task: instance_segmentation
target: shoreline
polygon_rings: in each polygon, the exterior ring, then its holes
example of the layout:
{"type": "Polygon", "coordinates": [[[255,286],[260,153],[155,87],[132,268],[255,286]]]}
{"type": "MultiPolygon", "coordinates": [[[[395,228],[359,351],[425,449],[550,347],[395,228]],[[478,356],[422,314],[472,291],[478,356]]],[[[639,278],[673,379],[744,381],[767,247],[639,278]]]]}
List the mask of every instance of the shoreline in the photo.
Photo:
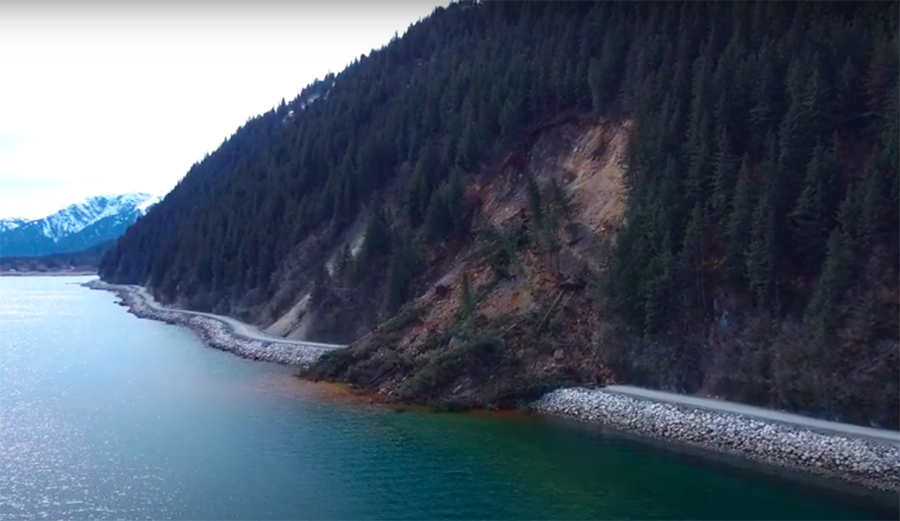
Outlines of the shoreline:
{"type": "Polygon", "coordinates": [[[625,432],[743,458],[756,462],[839,480],[871,489],[892,492],[900,491],[900,445],[887,441],[875,440],[870,437],[823,432],[790,423],[762,419],[729,412],[698,408],[688,405],[632,396],[602,389],[560,388],[545,395],[532,404],[532,410],[593,424],[601,425],[625,432]]]}
{"type": "MultiPolygon", "coordinates": [[[[561,388],[546,394],[528,407],[530,411],[603,426],[626,433],[683,445],[687,447],[740,457],[755,462],[841,481],[874,490],[893,492],[900,491],[900,433],[895,441],[893,432],[819,420],[758,408],[761,414],[742,414],[753,407],[721,401],[718,408],[703,406],[703,399],[635,388],[613,386],[609,389],[561,388]],[[831,429],[823,429],[822,424],[830,424],[831,429]],[[725,405],[736,411],[725,410],[725,405]]],[[[197,332],[208,346],[251,359],[268,361],[306,369],[324,353],[345,346],[288,340],[265,336],[250,326],[228,318],[205,313],[164,308],[155,303],[142,287],[111,285],[96,279],[83,284],[87,288],[114,291],[134,316],[187,326],[197,332]]],[[[372,397],[357,395],[358,401],[381,402],[372,397]]]]}
{"type": "Polygon", "coordinates": [[[117,294],[121,300],[120,304],[129,308],[129,312],[140,318],[147,318],[164,322],[170,324],[183,325],[198,333],[207,346],[229,352],[241,357],[256,360],[261,360],[301,368],[308,367],[324,353],[344,346],[290,340],[272,337],[263,334],[251,326],[226,317],[219,317],[211,314],[184,310],[176,310],[160,306],[141,288],[130,286],[112,285],[96,279],[81,284],[90,289],[111,291],[117,294]]]}

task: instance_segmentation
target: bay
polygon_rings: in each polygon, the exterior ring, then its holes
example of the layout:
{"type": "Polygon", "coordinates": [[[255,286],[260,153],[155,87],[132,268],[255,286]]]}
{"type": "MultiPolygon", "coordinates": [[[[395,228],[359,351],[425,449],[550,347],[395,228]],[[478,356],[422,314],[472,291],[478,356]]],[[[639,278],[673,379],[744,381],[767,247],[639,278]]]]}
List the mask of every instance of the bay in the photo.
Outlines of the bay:
{"type": "Polygon", "coordinates": [[[0,519],[721,519],[855,519],[898,518],[896,506],[867,496],[814,485],[779,473],[763,472],[576,425],[535,416],[484,414],[439,414],[416,410],[399,414],[386,407],[329,398],[318,385],[299,381],[289,368],[246,360],[208,348],[190,330],[133,317],[107,292],[89,290],[77,285],[91,277],[0,277],[0,519]]]}

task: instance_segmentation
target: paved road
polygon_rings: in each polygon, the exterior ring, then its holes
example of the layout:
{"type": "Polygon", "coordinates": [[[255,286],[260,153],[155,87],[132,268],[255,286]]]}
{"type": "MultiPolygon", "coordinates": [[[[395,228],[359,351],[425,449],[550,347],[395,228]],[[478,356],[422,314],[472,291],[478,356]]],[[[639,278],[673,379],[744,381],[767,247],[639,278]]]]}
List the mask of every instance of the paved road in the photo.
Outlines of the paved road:
{"type": "Polygon", "coordinates": [[[260,331],[256,327],[237,320],[230,317],[201,312],[171,308],[165,307],[161,305],[141,286],[127,286],[141,295],[149,306],[158,311],[167,311],[200,316],[220,321],[231,327],[235,335],[249,339],[267,342],[276,342],[280,344],[285,344],[298,345],[329,350],[345,347],[347,345],[330,344],[299,340],[291,340],[280,337],[268,335],[260,331]]]}
{"type": "Polygon", "coordinates": [[[714,399],[710,399],[621,385],[603,387],[604,391],[657,401],[691,406],[695,408],[734,413],[766,420],[786,423],[816,431],[868,438],[900,445],[900,432],[816,419],[804,416],[737,403],[714,399]]]}

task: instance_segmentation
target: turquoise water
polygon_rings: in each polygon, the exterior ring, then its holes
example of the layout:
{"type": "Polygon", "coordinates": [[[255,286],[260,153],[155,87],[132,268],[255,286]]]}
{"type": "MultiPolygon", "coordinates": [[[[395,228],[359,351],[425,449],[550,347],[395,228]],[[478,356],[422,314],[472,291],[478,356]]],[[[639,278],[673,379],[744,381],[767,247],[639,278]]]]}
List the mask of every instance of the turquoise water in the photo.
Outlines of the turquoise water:
{"type": "Polygon", "coordinates": [[[207,348],[187,329],[132,317],[106,292],[88,290],[75,284],[88,278],[11,278],[0,278],[0,519],[106,519],[840,519],[897,518],[898,510],[888,502],[813,486],[785,477],[671,451],[587,428],[539,418],[392,412],[388,409],[322,399],[280,366],[244,360],[207,348]]]}

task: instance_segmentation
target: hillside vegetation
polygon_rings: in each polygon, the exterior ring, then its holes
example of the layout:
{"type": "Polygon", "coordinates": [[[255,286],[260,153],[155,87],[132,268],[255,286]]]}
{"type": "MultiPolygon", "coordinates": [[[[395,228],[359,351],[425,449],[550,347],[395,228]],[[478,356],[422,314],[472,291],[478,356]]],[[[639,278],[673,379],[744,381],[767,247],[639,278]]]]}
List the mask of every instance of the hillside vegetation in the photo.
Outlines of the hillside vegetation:
{"type": "Polygon", "coordinates": [[[460,2],[438,10],[386,46],[308,87],[295,99],[249,121],[217,150],[193,166],[176,188],[123,236],[102,260],[99,273],[110,282],[145,284],[164,302],[239,316],[285,334],[356,343],[322,360],[311,376],[342,379],[407,400],[463,406],[510,405],[556,385],[619,381],[717,396],[851,421],[898,427],[900,348],[898,100],[898,3],[628,3],[460,2]]]}

